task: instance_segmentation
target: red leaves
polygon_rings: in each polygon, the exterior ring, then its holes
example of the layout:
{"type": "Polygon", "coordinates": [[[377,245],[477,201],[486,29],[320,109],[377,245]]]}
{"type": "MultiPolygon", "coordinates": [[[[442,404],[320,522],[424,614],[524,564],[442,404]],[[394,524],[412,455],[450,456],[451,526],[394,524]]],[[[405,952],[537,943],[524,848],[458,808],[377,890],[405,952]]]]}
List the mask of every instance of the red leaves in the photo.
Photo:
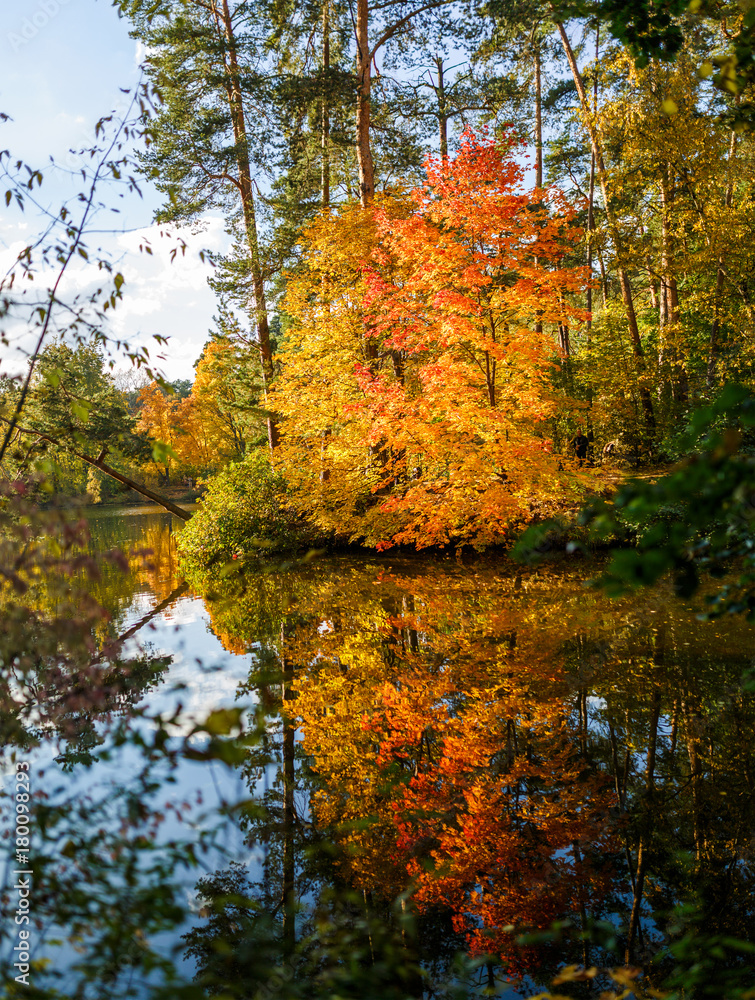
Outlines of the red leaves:
{"type": "Polygon", "coordinates": [[[404,220],[376,212],[378,249],[366,274],[368,331],[377,359],[358,372],[359,385],[365,396],[371,443],[380,442],[383,454],[395,457],[382,471],[380,491],[392,490],[382,509],[402,517],[405,527],[381,545],[411,541],[419,547],[455,539],[480,544],[501,540],[509,523],[521,516],[529,494],[559,488],[558,466],[536,425],[552,414],[555,405],[548,384],[556,347],[546,324],[572,321],[578,313],[566,306],[566,293],[582,288],[585,276],[582,269],[554,268],[576,236],[571,212],[559,196],[545,192],[519,193],[522,172],[505,146],[467,131],[456,159],[428,162],[428,186],[412,195],[418,210],[404,220]],[[392,366],[380,360],[391,353],[392,366]]]}
{"type": "Polygon", "coordinates": [[[456,929],[466,934],[472,954],[498,953],[513,974],[520,970],[525,953],[516,948],[507,927],[546,929],[554,921],[578,912],[581,888],[588,890],[594,906],[609,886],[609,872],[595,868],[575,844],[591,843],[598,856],[612,845],[603,820],[614,795],[602,779],[585,775],[575,750],[576,741],[566,722],[566,706],[558,695],[533,705],[528,689],[534,677],[526,671],[500,686],[463,690],[444,677],[403,676],[400,691],[386,684],[381,694],[378,710],[367,725],[381,740],[377,764],[386,771],[396,766],[413,769],[413,775],[392,804],[396,834],[396,861],[404,864],[416,887],[415,900],[421,908],[437,904],[452,907],[456,929]]]}
{"type": "Polygon", "coordinates": [[[548,423],[566,401],[554,391],[559,325],[577,323],[583,315],[568,300],[585,285],[585,269],[563,266],[563,257],[578,237],[571,210],[556,191],[521,191],[522,172],[508,144],[466,132],[457,158],[428,162],[428,184],[412,193],[410,202],[385,199],[383,207],[367,210],[349,206],[323,217],[307,232],[303,269],[290,283],[284,311],[294,320],[288,332],[283,368],[268,402],[282,418],[282,463],[300,510],[328,530],[384,548],[400,543],[422,546],[468,543],[479,548],[504,541],[512,527],[530,518],[533,502],[544,516],[573,498],[574,477],[551,452],[548,423]]]}

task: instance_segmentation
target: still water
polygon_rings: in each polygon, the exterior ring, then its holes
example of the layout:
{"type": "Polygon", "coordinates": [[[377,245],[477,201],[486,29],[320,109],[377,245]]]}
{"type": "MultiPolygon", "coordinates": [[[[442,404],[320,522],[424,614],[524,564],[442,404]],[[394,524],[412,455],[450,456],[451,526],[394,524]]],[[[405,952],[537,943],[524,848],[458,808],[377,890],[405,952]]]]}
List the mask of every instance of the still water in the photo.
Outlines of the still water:
{"type": "MultiPolygon", "coordinates": [[[[529,996],[548,988],[564,965],[594,969],[554,992],[595,997],[617,985],[604,970],[629,965],[640,997],[684,974],[684,996],[734,996],[754,958],[746,949],[755,938],[755,759],[752,627],[740,619],[706,623],[665,587],[613,601],[583,584],[597,569],[577,558],[530,570],[497,558],[469,560],[372,555],[320,557],[304,565],[257,570],[228,566],[203,598],[183,582],[174,548],[179,522],[147,508],[93,513],[89,518],[94,547],[130,551],[130,572],[104,574],[94,593],[110,614],[107,632],[162,664],[131,704],[147,716],[176,717],[173,738],[186,737],[193,752],[171,761],[156,797],[156,844],[195,837],[199,871],[174,865],[178,899],[187,915],[149,943],[171,955],[174,996],[198,983],[196,996],[333,997],[529,996]],[[242,721],[257,734],[226,759],[212,740],[242,721]]],[[[71,764],[69,781],[108,783],[140,765],[137,750],[130,745],[80,774],[71,764]]],[[[154,972],[125,989],[120,965],[108,995],[158,996],[154,972]]],[[[46,768],[66,766],[65,753],[46,768]]]]}

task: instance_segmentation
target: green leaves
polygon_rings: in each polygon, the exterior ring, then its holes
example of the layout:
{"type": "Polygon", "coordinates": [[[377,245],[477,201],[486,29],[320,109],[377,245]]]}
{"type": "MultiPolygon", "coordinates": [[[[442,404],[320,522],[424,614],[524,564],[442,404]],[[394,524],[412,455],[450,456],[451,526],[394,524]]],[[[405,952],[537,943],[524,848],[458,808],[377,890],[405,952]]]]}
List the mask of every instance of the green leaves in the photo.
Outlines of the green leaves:
{"type": "Polygon", "coordinates": [[[152,460],[159,464],[166,464],[169,459],[179,460],[179,457],[171,445],[165,442],[157,440],[153,443],[152,452],[152,460]]]}
{"type": "Polygon", "coordinates": [[[70,406],[71,412],[75,418],[84,423],[88,422],[92,404],[85,400],[73,399],[75,400],[71,400],[70,406]]]}
{"type": "Polygon", "coordinates": [[[204,761],[217,760],[232,767],[240,765],[246,760],[249,746],[259,740],[256,731],[247,734],[243,732],[242,719],[245,709],[241,707],[215,709],[205,720],[194,728],[192,736],[208,734],[210,739],[199,748],[187,744],[184,748],[184,755],[188,760],[204,761]],[[229,737],[236,732],[233,738],[222,738],[229,737]]]}
{"type": "Polygon", "coordinates": [[[615,596],[635,587],[650,585],[670,571],[674,573],[675,588],[680,597],[689,597],[697,590],[702,570],[717,578],[742,559],[742,571],[736,583],[730,583],[709,599],[711,616],[727,612],[742,612],[755,617],[755,546],[752,533],[755,520],[755,443],[751,430],[755,425],[755,395],[743,386],[731,385],[711,404],[693,413],[681,446],[696,450],[665,475],[654,481],[631,479],[618,490],[613,502],[599,501],[584,509],[579,519],[596,541],[635,540],[632,548],[614,549],[612,560],[605,574],[597,582],[615,596]]]}
{"type": "Polygon", "coordinates": [[[216,736],[221,735],[228,735],[232,730],[240,728],[241,722],[240,722],[244,709],[235,707],[216,710],[210,714],[200,728],[202,730],[216,736]]]}
{"type": "Polygon", "coordinates": [[[179,548],[184,571],[188,573],[194,584],[203,588],[218,577],[229,580],[241,575],[246,564],[253,560],[262,560],[282,550],[295,549],[300,539],[300,528],[294,515],[287,507],[286,487],[283,478],[271,469],[266,455],[252,454],[242,462],[232,464],[210,480],[202,505],[179,536],[179,548]]]}
{"type": "Polygon", "coordinates": [[[60,368],[49,368],[43,373],[46,379],[53,389],[57,389],[60,383],[62,375],[63,374],[60,368]]]}

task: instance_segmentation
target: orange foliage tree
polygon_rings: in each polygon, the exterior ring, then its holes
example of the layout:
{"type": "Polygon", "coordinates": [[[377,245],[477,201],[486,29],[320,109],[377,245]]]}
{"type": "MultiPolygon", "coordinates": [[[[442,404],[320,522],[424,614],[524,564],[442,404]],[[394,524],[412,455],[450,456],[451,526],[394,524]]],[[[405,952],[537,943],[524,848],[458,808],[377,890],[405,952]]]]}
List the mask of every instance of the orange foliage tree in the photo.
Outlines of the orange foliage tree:
{"type": "Polygon", "coordinates": [[[154,441],[160,443],[154,451],[151,464],[161,480],[167,484],[178,470],[206,472],[216,467],[218,463],[217,435],[205,407],[194,395],[182,398],[167,393],[154,381],[141,390],[139,396],[140,412],[139,429],[147,432],[154,441]]]}
{"type": "Polygon", "coordinates": [[[558,406],[549,380],[556,352],[551,329],[586,317],[568,304],[567,295],[585,288],[585,269],[559,266],[565,253],[579,237],[570,208],[557,192],[518,193],[523,174],[507,148],[467,131],[456,159],[429,160],[427,187],[412,194],[416,209],[406,219],[393,220],[379,211],[377,225],[380,237],[369,279],[370,336],[376,343],[375,356],[390,363],[361,365],[357,372],[369,412],[370,442],[382,452],[381,487],[392,491],[383,509],[400,513],[403,526],[390,541],[426,545],[458,540],[487,543],[501,539],[512,521],[528,514],[531,503],[559,499],[566,483],[562,462],[553,456],[546,423],[558,406]]]}
{"type": "Polygon", "coordinates": [[[284,418],[286,476],[322,524],[384,546],[405,541],[419,546],[457,541],[481,545],[500,540],[512,523],[565,498],[575,481],[574,472],[552,453],[546,425],[558,405],[549,379],[557,356],[553,329],[585,317],[568,303],[570,294],[584,289],[585,269],[563,266],[563,257],[579,236],[570,208],[556,191],[520,193],[523,175],[510,146],[466,132],[457,158],[427,161],[428,183],[404,201],[391,201],[356,217],[354,209],[322,217],[308,232],[303,272],[292,281],[286,308],[293,321],[273,406],[284,418]]]}
{"type": "Polygon", "coordinates": [[[179,399],[165,392],[157,382],[153,381],[141,389],[138,396],[139,416],[138,429],[147,433],[153,440],[169,447],[154,450],[151,464],[161,480],[165,483],[169,483],[172,475],[178,466],[180,461],[176,448],[179,435],[179,399]]]}
{"type": "Polygon", "coordinates": [[[254,408],[255,376],[247,371],[248,354],[229,338],[216,336],[207,343],[196,367],[196,377],[189,397],[182,398],[166,393],[155,381],[143,388],[139,394],[140,417],[139,428],[148,432],[154,440],[169,445],[169,449],[158,449],[152,463],[163,481],[168,482],[172,474],[180,467],[195,474],[205,474],[230,461],[243,459],[246,450],[247,438],[253,422],[260,423],[259,417],[248,416],[254,408]]]}

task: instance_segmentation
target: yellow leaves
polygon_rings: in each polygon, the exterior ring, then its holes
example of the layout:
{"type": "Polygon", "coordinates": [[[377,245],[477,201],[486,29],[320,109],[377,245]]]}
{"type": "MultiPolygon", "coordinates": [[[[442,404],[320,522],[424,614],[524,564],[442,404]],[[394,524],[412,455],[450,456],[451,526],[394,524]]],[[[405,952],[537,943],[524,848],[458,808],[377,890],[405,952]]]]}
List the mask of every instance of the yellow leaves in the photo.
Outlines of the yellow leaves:
{"type": "Polygon", "coordinates": [[[591,980],[597,975],[598,971],[597,967],[591,967],[587,969],[576,965],[572,965],[564,968],[552,981],[552,986],[557,986],[566,982],[585,981],[591,980]]]}
{"type": "MultiPolygon", "coordinates": [[[[618,984],[625,987],[621,992],[610,990],[604,990],[599,993],[598,1000],[627,1000],[627,998],[637,996],[635,982],[641,973],[641,969],[632,967],[615,968],[601,971],[597,967],[585,968],[575,965],[571,965],[564,968],[552,981],[553,987],[572,982],[585,982],[594,980],[603,974],[618,984]]],[[[529,998],[529,1000],[569,1000],[566,996],[550,992],[545,992],[529,998]]],[[[642,995],[649,995],[660,1000],[669,995],[644,986],[642,995]]]]}
{"type": "Polygon", "coordinates": [[[323,784],[314,806],[318,822],[336,823],[338,839],[349,848],[343,871],[354,886],[386,894],[414,879],[419,907],[451,906],[457,926],[476,953],[498,951],[513,968],[518,960],[512,931],[524,923],[543,929],[576,907],[575,877],[590,883],[591,901],[595,906],[612,877],[603,860],[595,874],[585,854],[576,875],[572,843],[593,841],[606,856],[612,849],[603,818],[614,793],[579,774],[569,722],[573,696],[562,667],[552,660],[542,606],[522,604],[520,589],[512,590],[513,604],[502,601],[501,580],[492,587],[485,575],[466,572],[458,578],[428,574],[420,581],[365,576],[369,596],[356,599],[348,582],[333,581],[330,594],[317,593],[317,608],[327,608],[327,620],[294,648],[297,662],[309,665],[296,686],[304,748],[323,784]]]}
{"type": "Polygon", "coordinates": [[[622,968],[616,968],[609,971],[609,975],[616,983],[625,987],[631,991],[635,981],[640,974],[642,970],[636,967],[624,967],[622,968]]]}
{"type": "Polygon", "coordinates": [[[171,470],[180,463],[202,472],[217,468],[222,461],[235,457],[235,444],[231,427],[220,411],[218,399],[222,392],[217,370],[217,346],[210,344],[205,350],[205,355],[197,367],[197,379],[188,398],[180,398],[164,391],[154,382],[142,389],[139,396],[140,414],[139,429],[148,433],[154,442],[152,460],[159,468],[171,470]]]}
{"type": "Polygon", "coordinates": [[[529,998],[529,1000],[573,1000],[573,997],[562,994],[556,994],[549,992],[543,992],[529,998]]]}
{"type": "Polygon", "coordinates": [[[384,547],[401,541],[423,546],[465,540],[481,546],[501,539],[535,492],[543,505],[563,490],[558,464],[533,428],[555,411],[546,388],[554,349],[549,335],[533,331],[535,314],[545,323],[580,319],[565,303],[567,293],[582,290],[583,271],[556,265],[576,236],[569,207],[554,194],[522,195],[513,189],[522,172],[498,145],[467,133],[458,158],[429,166],[430,189],[413,191],[414,212],[402,200],[385,200],[373,211],[350,205],[322,215],[306,232],[303,268],[291,279],[284,310],[293,321],[271,405],[282,417],[282,464],[301,510],[322,527],[384,547]]]}

